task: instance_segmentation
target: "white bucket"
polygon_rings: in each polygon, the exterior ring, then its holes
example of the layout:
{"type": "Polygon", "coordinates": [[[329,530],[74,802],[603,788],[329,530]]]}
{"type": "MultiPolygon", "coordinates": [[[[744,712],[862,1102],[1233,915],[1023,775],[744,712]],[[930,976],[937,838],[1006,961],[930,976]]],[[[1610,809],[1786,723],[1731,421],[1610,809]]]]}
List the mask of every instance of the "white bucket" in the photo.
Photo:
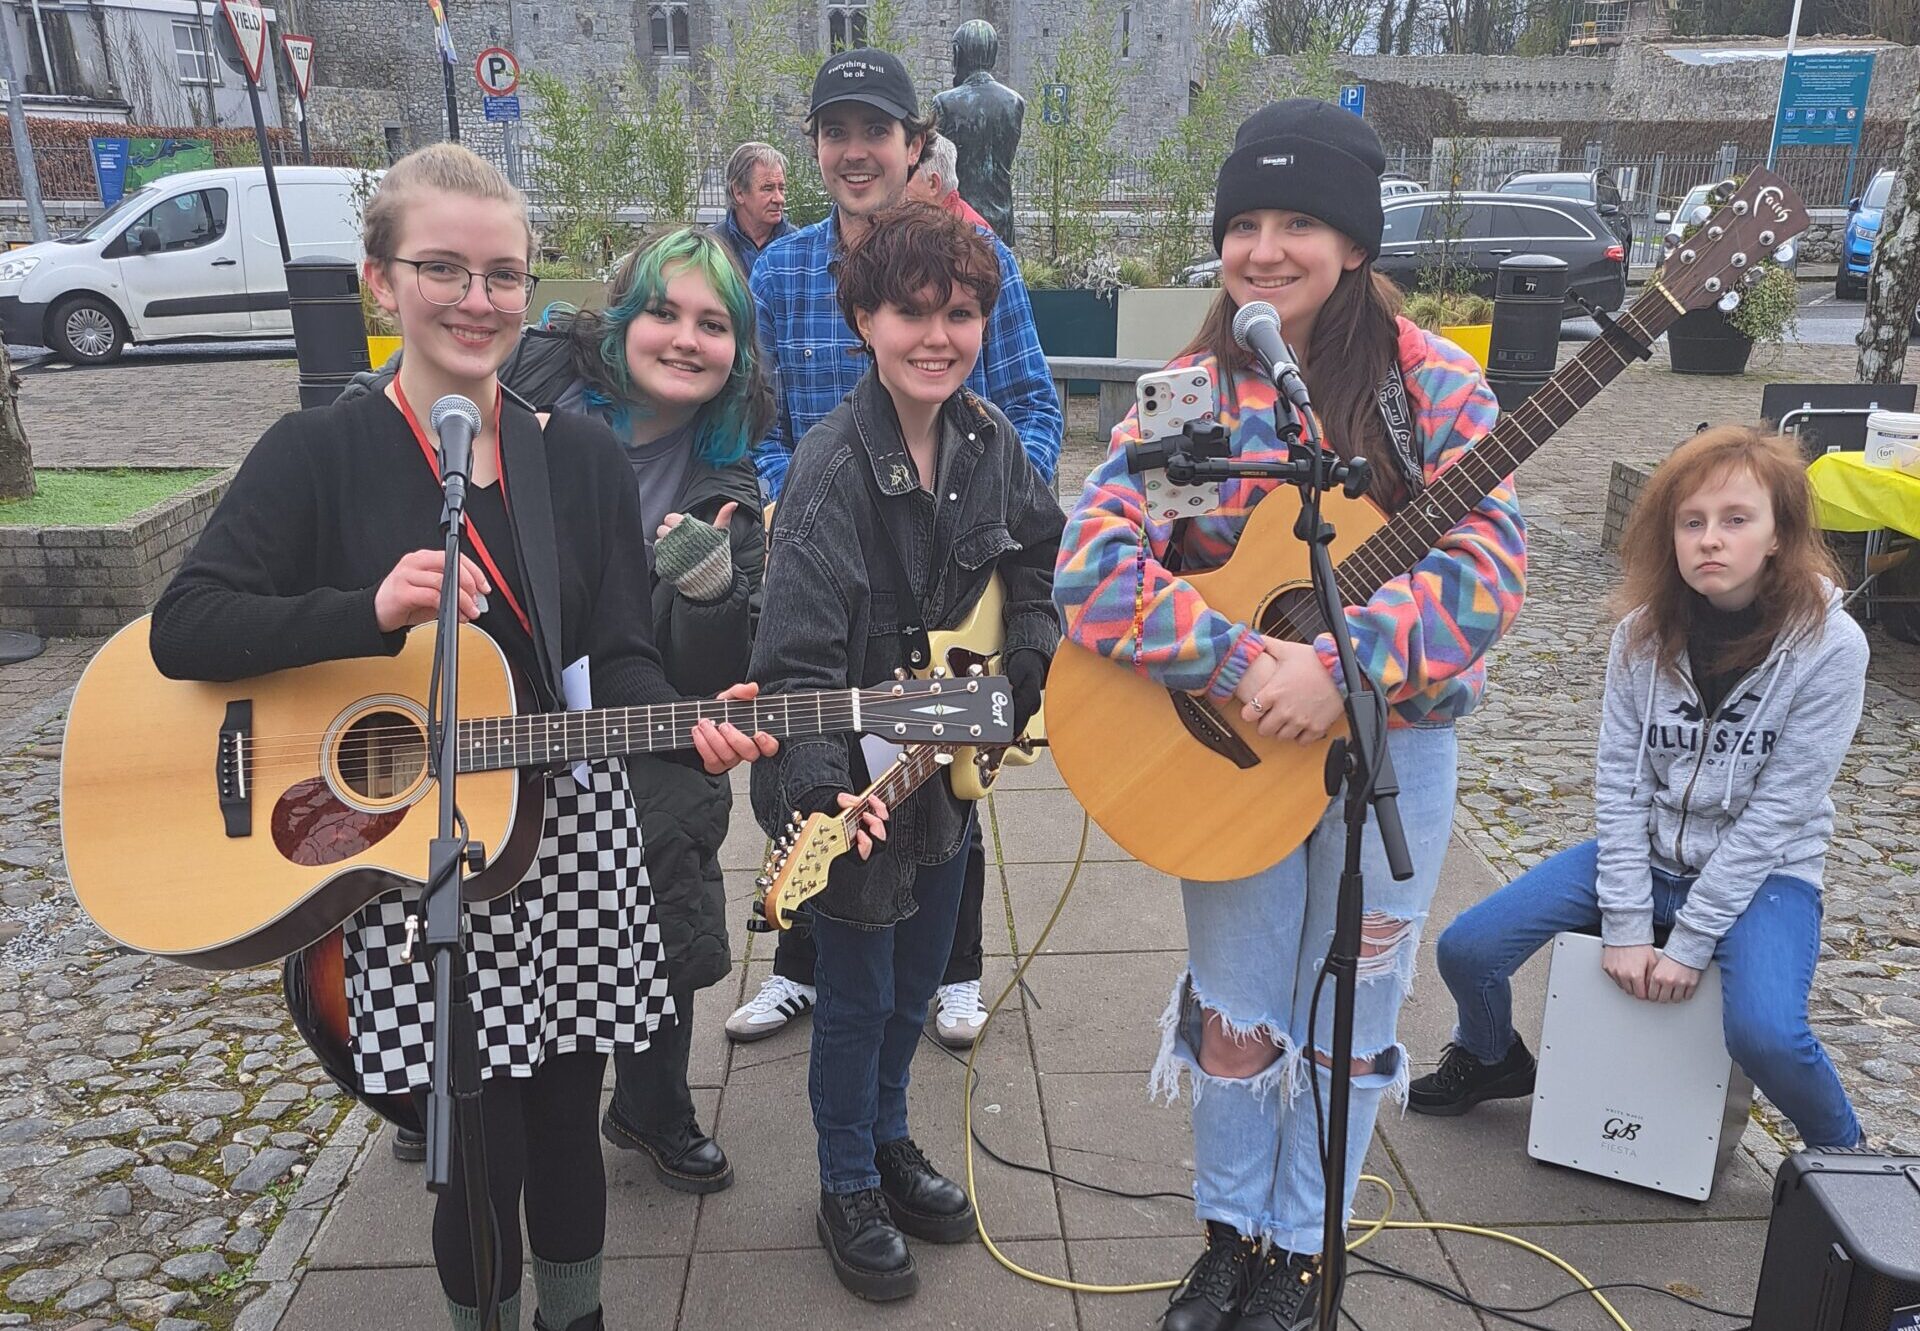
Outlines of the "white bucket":
{"type": "Polygon", "coordinates": [[[1920,413],[1885,411],[1870,412],[1867,421],[1865,448],[1865,461],[1869,465],[1920,473],[1920,413]]]}

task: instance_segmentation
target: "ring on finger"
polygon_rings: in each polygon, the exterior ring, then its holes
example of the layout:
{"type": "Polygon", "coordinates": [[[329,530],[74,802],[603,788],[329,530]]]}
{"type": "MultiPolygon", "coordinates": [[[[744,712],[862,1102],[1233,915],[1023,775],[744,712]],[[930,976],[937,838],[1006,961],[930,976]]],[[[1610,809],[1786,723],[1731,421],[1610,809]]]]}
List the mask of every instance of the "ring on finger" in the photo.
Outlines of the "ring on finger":
{"type": "Polygon", "coordinates": [[[1249,705],[1256,713],[1264,713],[1266,709],[1265,705],[1257,697],[1250,702],[1249,705]]]}

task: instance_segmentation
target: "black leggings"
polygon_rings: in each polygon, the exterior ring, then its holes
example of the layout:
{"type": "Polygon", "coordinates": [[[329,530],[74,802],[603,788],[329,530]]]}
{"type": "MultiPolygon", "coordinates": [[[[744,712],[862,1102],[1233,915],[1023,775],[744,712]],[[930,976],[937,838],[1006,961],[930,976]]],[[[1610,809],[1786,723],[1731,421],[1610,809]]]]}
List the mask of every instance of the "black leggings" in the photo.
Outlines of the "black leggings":
{"type": "MultiPolygon", "coordinates": [[[[529,1080],[494,1076],[483,1082],[481,1101],[493,1205],[501,1247],[501,1296],[510,1298],[520,1287],[523,1262],[520,1217],[523,1195],[528,1245],[540,1259],[560,1264],[583,1261],[602,1252],[605,1231],[606,1181],[598,1129],[599,1102],[607,1056],[596,1053],[573,1053],[545,1059],[529,1080]]],[[[432,1248],[444,1292],[451,1301],[467,1307],[480,1307],[470,1246],[466,1193],[456,1127],[451,1187],[436,1199],[432,1248]]],[[[424,1117],[425,1092],[415,1095],[424,1117]]]]}

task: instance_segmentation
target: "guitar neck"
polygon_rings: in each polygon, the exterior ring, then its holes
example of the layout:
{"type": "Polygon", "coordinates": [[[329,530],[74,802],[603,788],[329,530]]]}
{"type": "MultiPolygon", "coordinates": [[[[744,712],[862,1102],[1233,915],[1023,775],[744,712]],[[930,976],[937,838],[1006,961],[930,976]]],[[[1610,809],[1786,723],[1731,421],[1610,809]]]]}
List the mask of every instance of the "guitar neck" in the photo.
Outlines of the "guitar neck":
{"type": "Polygon", "coordinates": [[[861,794],[860,802],[844,811],[839,817],[849,845],[858,829],[859,817],[873,799],[878,798],[891,811],[946,765],[951,758],[945,751],[933,745],[911,745],[861,794]]]}
{"type": "Polygon", "coordinates": [[[783,694],[741,701],[697,701],[468,720],[460,723],[460,771],[474,772],[533,766],[564,765],[632,754],[670,752],[692,748],[691,732],[701,720],[732,724],[747,734],[763,731],[779,739],[860,729],[862,697],[858,689],[833,691],[783,694]]]}
{"type": "Polygon", "coordinates": [[[1629,309],[1614,317],[1615,326],[1587,344],[1522,405],[1502,415],[1495,429],[1421,491],[1372,536],[1340,562],[1335,573],[1343,605],[1365,605],[1384,583],[1411,570],[1439,541],[1630,364],[1684,311],[1676,300],[1655,279],[1629,309]]]}

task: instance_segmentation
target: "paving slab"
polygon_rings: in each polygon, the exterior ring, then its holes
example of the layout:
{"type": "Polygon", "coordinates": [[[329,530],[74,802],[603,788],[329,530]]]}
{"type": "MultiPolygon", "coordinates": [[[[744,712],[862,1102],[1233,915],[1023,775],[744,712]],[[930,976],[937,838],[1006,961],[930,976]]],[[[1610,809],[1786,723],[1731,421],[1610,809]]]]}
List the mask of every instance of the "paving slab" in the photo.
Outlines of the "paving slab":
{"type": "MultiPolygon", "coordinates": [[[[693,1256],[681,1331],[733,1331],[777,1327],[784,1331],[862,1331],[867,1328],[965,1328],[969,1331],[1072,1331],[1076,1324],[1072,1299],[1066,1292],[1011,1277],[999,1268],[981,1244],[947,1246],[920,1244],[914,1248],[921,1283],[919,1295],[901,1303],[873,1304],[860,1301],[839,1287],[818,1244],[802,1250],[747,1252],[699,1252],[693,1256]]],[[[1016,1262],[1047,1274],[1065,1276],[1064,1246],[1057,1242],[1012,1242],[1004,1249],[1016,1262]]],[[[810,1220],[806,1238],[813,1240],[810,1220]]]]}
{"type": "MultiPolygon", "coordinates": [[[[433,1267],[415,1265],[372,1269],[308,1271],[277,1331],[337,1331],[341,1328],[439,1327],[448,1324],[444,1298],[433,1267]]],[[[610,1327],[671,1327],[686,1288],[686,1258],[607,1258],[603,1270],[603,1298],[610,1327]]],[[[522,1327],[532,1325],[534,1287],[530,1270],[523,1272],[522,1327]]]]}
{"type": "MultiPolygon", "coordinates": [[[[1602,1291],[1637,1331],[1724,1331],[1740,1327],[1751,1312],[1766,1232],[1764,1221],[1699,1221],[1691,1223],[1618,1223],[1515,1227],[1508,1231],[1565,1259],[1596,1285],[1624,1281],[1646,1282],[1738,1315],[1738,1320],[1692,1309],[1674,1300],[1636,1289],[1602,1291]]],[[[1443,1233],[1439,1242],[1477,1300],[1500,1307],[1533,1306],[1579,1286],[1553,1264],[1511,1245],[1469,1235],[1443,1233]]],[[[1617,1331],[1617,1324],[1586,1294],[1531,1316],[1562,1331],[1617,1331]]]]}
{"type": "MultiPolygon", "coordinates": [[[[1184,953],[1186,945],[1184,918],[1177,881],[1137,861],[1089,862],[1082,865],[1066,904],[1047,939],[1043,955],[1073,953],[1104,953],[1165,951],[1184,953]]],[[[1007,864],[1004,870],[1015,932],[1022,952],[1032,949],[1054,911],[1071,873],[1072,864],[1007,864]]]]}
{"type": "Polygon", "coordinates": [[[1034,1028],[1037,1065],[1048,1074],[1068,1072],[1129,1072],[1147,1074],[1158,1053],[1160,1038],[1157,1022],[1185,962],[1185,952],[1129,953],[1101,955],[1054,955],[1035,958],[1025,974],[1035,1008],[1041,1015],[1034,1028]]]}

